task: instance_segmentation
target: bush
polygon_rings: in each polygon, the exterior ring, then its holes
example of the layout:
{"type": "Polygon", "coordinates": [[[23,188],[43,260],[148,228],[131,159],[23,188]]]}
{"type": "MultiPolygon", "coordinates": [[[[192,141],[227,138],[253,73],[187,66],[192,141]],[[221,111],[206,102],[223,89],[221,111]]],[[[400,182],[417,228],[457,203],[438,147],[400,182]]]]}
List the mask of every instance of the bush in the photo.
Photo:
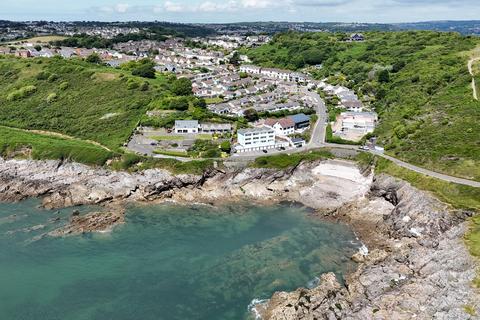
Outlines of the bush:
{"type": "Polygon", "coordinates": [[[47,103],[50,103],[56,100],[57,99],[57,95],[56,93],[52,93],[48,95],[47,100],[46,98],[47,103]]]}
{"type": "Polygon", "coordinates": [[[66,81],[65,81],[61,83],[60,82],[59,89],[63,91],[67,89],[69,87],[69,83],[66,81]]]}
{"type": "Polygon", "coordinates": [[[89,55],[85,60],[90,63],[97,64],[101,64],[102,62],[102,60],[100,56],[96,53],[93,53],[89,55]]]}
{"type": "Polygon", "coordinates": [[[7,96],[7,100],[12,101],[19,100],[29,96],[36,92],[37,88],[35,86],[31,85],[30,86],[26,86],[12,92],[7,96]]]}

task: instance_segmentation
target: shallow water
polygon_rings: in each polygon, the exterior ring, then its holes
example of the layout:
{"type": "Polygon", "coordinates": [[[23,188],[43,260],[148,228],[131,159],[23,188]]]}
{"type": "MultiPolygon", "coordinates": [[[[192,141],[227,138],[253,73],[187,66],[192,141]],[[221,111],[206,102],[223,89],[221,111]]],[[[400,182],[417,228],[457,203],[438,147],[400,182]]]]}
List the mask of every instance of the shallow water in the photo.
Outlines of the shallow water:
{"type": "MultiPolygon", "coordinates": [[[[192,207],[166,205],[130,207],[127,211],[127,223],[108,234],[93,234],[63,238],[39,237],[64,223],[73,210],[50,211],[37,209],[38,201],[30,200],[17,204],[0,204],[0,319],[70,320],[195,319],[215,320],[244,319],[248,317],[247,307],[253,299],[269,298],[276,290],[288,290],[314,283],[313,279],[324,272],[333,271],[340,277],[354,267],[349,258],[359,245],[351,231],[344,225],[328,223],[309,218],[307,210],[298,206],[248,207],[237,206],[214,208],[204,206],[192,207]],[[51,221],[58,216],[60,221],[51,221]]],[[[93,209],[86,207],[79,210],[86,212],[93,209]]]]}

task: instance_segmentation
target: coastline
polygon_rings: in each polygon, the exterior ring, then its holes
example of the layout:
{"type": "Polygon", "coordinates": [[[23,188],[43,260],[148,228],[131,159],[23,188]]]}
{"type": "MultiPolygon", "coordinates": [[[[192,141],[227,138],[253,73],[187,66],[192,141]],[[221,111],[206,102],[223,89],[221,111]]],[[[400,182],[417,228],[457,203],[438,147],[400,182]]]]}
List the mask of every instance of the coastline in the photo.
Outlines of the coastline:
{"type": "Polygon", "coordinates": [[[480,304],[479,293],[471,285],[477,266],[476,261],[469,254],[463,242],[463,236],[467,228],[466,220],[472,213],[464,211],[452,210],[430,195],[413,187],[407,183],[385,175],[374,176],[372,172],[359,170],[352,162],[332,160],[304,163],[290,170],[251,168],[209,172],[202,176],[188,175],[173,175],[163,170],[150,170],[140,173],[113,172],[72,163],[63,163],[56,161],[0,160],[0,201],[17,201],[31,197],[39,197],[46,208],[69,207],[86,204],[100,204],[106,211],[91,213],[87,219],[72,219],[72,223],[54,235],[61,236],[86,232],[111,230],[115,225],[123,223],[124,209],[128,203],[161,203],[171,202],[191,205],[195,203],[213,206],[222,204],[233,205],[240,203],[271,205],[287,201],[295,202],[314,209],[313,217],[345,223],[351,227],[367,248],[351,257],[359,264],[357,270],[346,276],[345,286],[341,286],[333,274],[316,275],[321,279],[319,286],[309,289],[301,288],[293,292],[276,292],[270,300],[258,306],[263,320],[283,320],[323,318],[360,319],[409,319],[414,318],[471,319],[472,315],[466,313],[467,306],[477,309],[480,304]]]}

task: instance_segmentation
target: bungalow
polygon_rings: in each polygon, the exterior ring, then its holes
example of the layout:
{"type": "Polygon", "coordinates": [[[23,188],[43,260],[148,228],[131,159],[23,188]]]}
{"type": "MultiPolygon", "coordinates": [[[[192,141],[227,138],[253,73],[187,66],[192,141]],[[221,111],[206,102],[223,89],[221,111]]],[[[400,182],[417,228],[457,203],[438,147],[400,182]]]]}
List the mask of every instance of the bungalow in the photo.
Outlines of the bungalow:
{"type": "Polygon", "coordinates": [[[294,147],[299,148],[303,147],[304,145],[305,147],[306,141],[302,138],[292,138],[291,141],[294,147]]]}
{"type": "Polygon", "coordinates": [[[295,125],[295,124],[292,119],[291,119],[287,117],[286,118],[274,119],[266,119],[264,123],[265,125],[274,129],[276,134],[279,135],[283,136],[287,136],[294,133],[295,125]]]}
{"type": "Polygon", "coordinates": [[[205,133],[228,133],[232,131],[232,125],[229,123],[204,123],[200,124],[200,132],[205,133]]]}
{"type": "Polygon", "coordinates": [[[208,109],[212,112],[216,114],[230,114],[231,112],[231,108],[228,104],[224,103],[221,104],[213,105],[208,106],[208,109]]]}
{"type": "Polygon", "coordinates": [[[199,132],[199,124],[197,120],[176,120],[174,130],[176,134],[195,134],[199,132]]]}
{"type": "Polygon", "coordinates": [[[350,100],[342,102],[342,104],[348,111],[355,112],[362,112],[363,110],[363,105],[361,101],[357,100],[350,100]]]}
{"type": "Polygon", "coordinates": [[[359,33],[354,33],[350,35],[350,41],[359,42],[360,40],[360,42],[365,40],[365,38],[363,34],[359,33]]]}
{"type": "Polygon", "coordinates": [[[298,113],[300,114],[297,114],[290,116],[289,117],[294,124],[295,129],[302,129],[307,127],[310,126],[310,117],[302,113],[298,113]]]}
{"type": "Polygon", "coordinates": [[[250,74],[261,74],[262,68],[254,65],[241,65],[240,68],[240,72],[242,72],[250,74]]]}

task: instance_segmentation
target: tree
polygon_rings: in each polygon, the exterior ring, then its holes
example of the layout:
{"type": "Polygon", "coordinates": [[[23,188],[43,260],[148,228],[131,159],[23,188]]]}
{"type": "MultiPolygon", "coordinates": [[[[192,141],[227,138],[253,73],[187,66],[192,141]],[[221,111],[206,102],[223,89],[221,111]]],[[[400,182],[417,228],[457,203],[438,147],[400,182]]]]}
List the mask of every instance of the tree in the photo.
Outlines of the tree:
{"type": "Polygon", "coordinates": [[[172,93],[179,96],[186,96],[191,95],[193,94],[192,89],[192,84],[190,80],[186,78],[181,78],[174,80],[172,84],[172,93]]]}
{"type": "Polygon", "coordinates": [[[155,63],[149,59],[147,58],[146,58],[139,61],[132,65],[132,75],[137,76],[139,76],[145,78],[149,78],[154,79],[155,77],[155,71],[154,66],[155,68],[155,63]]]}
{"type": "Polygon", "coordinates": [[[382,83],[387,83],[391,80],[390,79],[389,71],[385,69],[383,70],[381,70],[378,75],[378,81],[382,83]]]}
{"type": "Polygon", "coordinates": [[[39,52],[40,50],[41,52],[42,48],[40,45],[36,45],[35,44],[34,49],[39,52]]]}
{"type": "Polygon", "coordinates": [[[207,104],[204,98],[196,98],[194,102],[194,106],[201,109],[205,109],[207,108],[207,104]]]}
{"type": "Polygon", "coordinates": [[[259,118],[258,112],[255,109],[251,108],[244,111],[244,117],[247,121],[252,122],[257,121],[259,118]]]}
{"type": "Polygon", "coordinates": [[[220,145],[220,149],[224,152],[229,153],[231,150],[231,145],[230,141],[226,140],[227,141],[223,141],[220,145]]]}
{"type": "Polygon", "coordinates": [[[235,51],[232,56],[229,60],[229,63],[235,66],[238,66],[240,63],[240,56],[238,52],[236,51],[235,51]]]}
{"type": "Polygon", "coordinates": [[[102,63],[101,57],[96,53],[91,53],[86,59],[87,62],[91,63],[98,64],[102,63]]]}
{"type": "Polygon", "coordinates": [[[169,109],[179,110],[180,111],[184,111],[188,110],[189,104],[188,99],[185,97],[181,97],[176,99],[171,100],[168,106],[169,109]]]}

